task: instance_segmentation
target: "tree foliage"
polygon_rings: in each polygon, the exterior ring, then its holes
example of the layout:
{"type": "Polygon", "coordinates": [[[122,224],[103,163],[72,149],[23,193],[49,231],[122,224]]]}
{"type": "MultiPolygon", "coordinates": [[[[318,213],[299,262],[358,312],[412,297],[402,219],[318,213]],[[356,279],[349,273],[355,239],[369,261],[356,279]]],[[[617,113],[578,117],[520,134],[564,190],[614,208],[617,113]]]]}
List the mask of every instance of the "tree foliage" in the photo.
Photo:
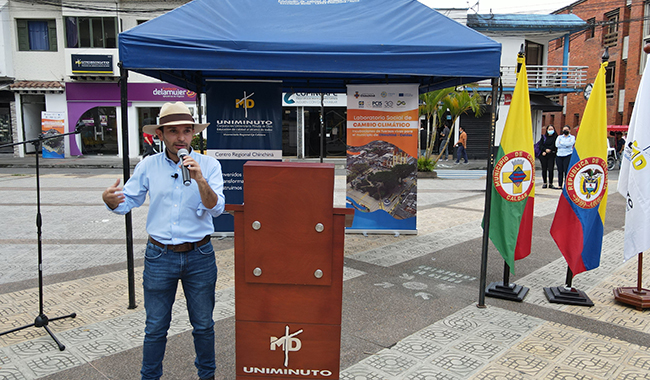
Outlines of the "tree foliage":
{"type": "MultiPolygon", "coordinates": [[[[452,135],[457,120],[461,115],[471,111],[478,117],[482,116],[483,110],[481,106],[481,97],[476,90],[476,87],[465,88],[461,90],[452,87],[434,91],[419,96],[423,103],[419,108],[420,115],[426,115],[428,123],[427,127],[429,130],[425,159],[430,160],[434,145],[437,138],[437,129],[442,125],[444,112],[450,112],[452,121],[449,134],[452,135]],[[429,120],[434,121],[429,125],[429,120]]],[[[434,164],[439,160],[441,155],[444,150],[444,146],[439,148],[440,154],[433,160],[434,164]]],[[[447,139],[447,146],[451,140],[447,139]]]]}

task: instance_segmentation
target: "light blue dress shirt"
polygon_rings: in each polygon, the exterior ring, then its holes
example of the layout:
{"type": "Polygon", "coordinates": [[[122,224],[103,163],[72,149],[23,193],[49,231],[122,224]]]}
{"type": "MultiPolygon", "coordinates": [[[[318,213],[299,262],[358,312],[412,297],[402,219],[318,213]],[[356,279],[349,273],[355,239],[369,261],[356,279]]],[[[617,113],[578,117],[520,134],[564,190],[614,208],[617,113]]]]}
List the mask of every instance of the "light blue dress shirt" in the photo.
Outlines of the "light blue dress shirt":
{"type": "Polygon", "coordinates": [[[189,242],[197,242],[214,232],[213,217],[218,217],[224,211],[225,199],[223,192],[223,181],[220,163],[216,159],[191,151],[190,155],[201,167],[202,174],[218,197],[217,205],[211,209],[206,208],[202,203],[197,183],[192,179],[190,186],[183,186],[181,169],[178,164],[169,159],[165,152],[150,156],[141,161],[135,168],[134,172],[123,188],[125,200],[111,212],[122,215],[128,213],[132,208],[142,206],[149,192],[150,203],[146,226],[148,234],[162,244],[173,245],[189,242]]]}
{"type": "Polygon", "coordinates": [[[565,157],[571,155],[573,151],[573,147],[575,143],[575,136],[570,134],[566,136],[562,134],[557,137],[555,144],[558,149],[556,155],[561,157],[565,157]]]}

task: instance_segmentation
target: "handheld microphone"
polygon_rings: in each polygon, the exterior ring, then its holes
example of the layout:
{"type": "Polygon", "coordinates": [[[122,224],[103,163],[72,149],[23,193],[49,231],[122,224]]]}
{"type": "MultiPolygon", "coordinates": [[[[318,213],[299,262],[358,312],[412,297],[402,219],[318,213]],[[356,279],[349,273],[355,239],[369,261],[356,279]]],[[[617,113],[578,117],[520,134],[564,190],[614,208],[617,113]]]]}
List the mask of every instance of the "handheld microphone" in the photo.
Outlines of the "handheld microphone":
{"type": "Polygon", "coordinates": [[[189,170],[182,162],[184,157],[190,154],[189,153],[186,149],[180,149],[177,154],[181,161],[181,168],[183,184],[186,186],[190,186],[191,180],[189,170]]]}

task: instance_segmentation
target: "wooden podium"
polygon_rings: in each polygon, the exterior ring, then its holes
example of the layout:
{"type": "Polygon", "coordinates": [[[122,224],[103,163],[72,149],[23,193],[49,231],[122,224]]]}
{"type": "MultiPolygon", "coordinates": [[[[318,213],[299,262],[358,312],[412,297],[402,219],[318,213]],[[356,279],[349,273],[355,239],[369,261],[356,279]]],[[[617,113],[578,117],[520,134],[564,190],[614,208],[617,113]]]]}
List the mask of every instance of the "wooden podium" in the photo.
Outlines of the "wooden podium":
{"type": "Polygon", "coordinates": [[[351,224],[354,209],[333,208],[334,165],[252,161],[244,164],[244,205],[226,205],[226,210],[234,214],[235,252],[236,366],[236,379],[339,379],[344,240],[345,226],[351,224]]]}

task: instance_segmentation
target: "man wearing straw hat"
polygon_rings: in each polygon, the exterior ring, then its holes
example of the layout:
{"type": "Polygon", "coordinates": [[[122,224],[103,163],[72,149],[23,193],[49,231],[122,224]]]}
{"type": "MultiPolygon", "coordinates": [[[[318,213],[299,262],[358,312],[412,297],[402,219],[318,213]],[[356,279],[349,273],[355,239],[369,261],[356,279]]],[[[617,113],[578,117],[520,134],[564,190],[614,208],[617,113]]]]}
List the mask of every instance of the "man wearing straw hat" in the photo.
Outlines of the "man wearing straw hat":
{"type": "Polygon", "coordinates": [[[158,379],[162,376],[162,365],[178,280],[182,283],[190,321],[192,325],[196,356],[195,363],[200,379],[213,379],[215,370],[214,323],[212,316],[215,302],[215,287],[217,276],[215,256],[210,237],[214,230],[213,219],[223,212],[225,203],[221,166],[216,159],[192,151],[190,144],[193,136],[206,128],[208,124],[195,123],[189,109],[181,102],[164,104],[161,108],[158,125],[147,125],[142,128],[145,133],[156,134],[165,145],[165,151],[146,158],[137,165],[132,176],[120,190],[120,179],[104,191],[102,198],[109,209],[118,214],[125,214],[135,207],[142,206],[149,192],[150,203],[146,226],[149,237],[145,253],[143,286],[146,321],[141,374],[143,380],[158,379]],[[183,185],[182,164],[189,170],[189,185],[183,185]],[[183,156],[183,149],[190,153],[183,156]]]}

